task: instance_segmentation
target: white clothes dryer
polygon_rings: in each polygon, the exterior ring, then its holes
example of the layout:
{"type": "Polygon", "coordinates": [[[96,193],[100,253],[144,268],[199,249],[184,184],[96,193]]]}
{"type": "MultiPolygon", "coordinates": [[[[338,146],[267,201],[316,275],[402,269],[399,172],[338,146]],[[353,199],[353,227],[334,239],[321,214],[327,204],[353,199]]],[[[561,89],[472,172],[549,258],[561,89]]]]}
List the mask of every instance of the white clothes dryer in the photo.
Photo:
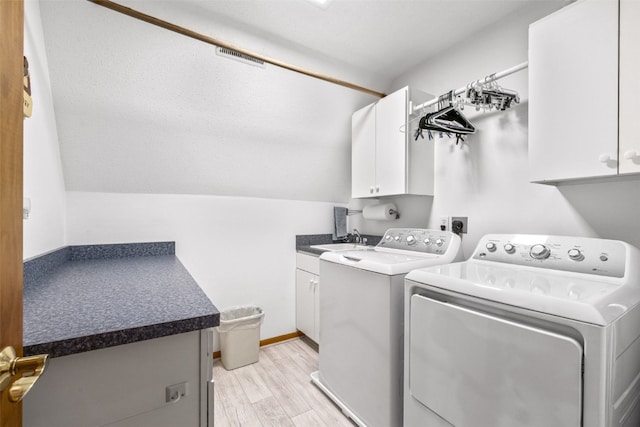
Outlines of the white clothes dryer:
{"type": "Polygon", "coordinates": [[[404,427],[640,427],[640,250],[623,242],[591,238],[528,235],[488,235],[483,237],[468,261],[413,271],[405,277],[405,336],[404,427]]]}
{"type": "Polygon", "coordinates": [[[323,253],[320,258],[320,320],[319,371],[312,373],[312,381],[322,390],[359,426],[378,427],[396,427],[402,425],[404,276],[411,270],[427,266],[453,262],[462,258],[460,237],[447,231],[419,229],[388,229],[376,248],[364,250],[323,253]]]}

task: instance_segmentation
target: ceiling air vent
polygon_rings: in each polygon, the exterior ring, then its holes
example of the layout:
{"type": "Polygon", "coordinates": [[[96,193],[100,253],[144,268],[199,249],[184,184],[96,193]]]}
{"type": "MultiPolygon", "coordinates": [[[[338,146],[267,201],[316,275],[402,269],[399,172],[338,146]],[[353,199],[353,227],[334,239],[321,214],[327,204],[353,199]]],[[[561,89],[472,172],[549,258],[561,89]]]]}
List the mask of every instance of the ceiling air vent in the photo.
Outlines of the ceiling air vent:
{"type": "Polygon", "coordinates": [[[234,50],[222,47],[216,47],[216,55],[236,60],[243,63],[264,68],[265,68],[264,62],[261,60],[245,54],[238,52],[234,50]]]}

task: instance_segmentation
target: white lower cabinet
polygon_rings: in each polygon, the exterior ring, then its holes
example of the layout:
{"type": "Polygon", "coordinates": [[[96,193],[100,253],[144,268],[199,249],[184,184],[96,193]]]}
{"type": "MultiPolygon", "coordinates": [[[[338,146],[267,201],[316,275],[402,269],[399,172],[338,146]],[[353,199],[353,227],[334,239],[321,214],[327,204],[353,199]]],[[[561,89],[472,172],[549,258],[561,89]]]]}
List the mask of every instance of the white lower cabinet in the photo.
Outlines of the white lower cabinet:
{"type": "Polygon", "coordinates": [[[200,331],[195,331],[49,359],[46,371],[23,401],[23,426],[28,427],[93,427],[97,426],[124,427],[152,426],[157,427],[213,427],[213,394],[211,349],[203,343],[211,340],[212,329],[200,331]],[[165,387],[186,382],[187,394],[172,402],[167,402],[165,387]]]}
{"type": "Polygon", "coordinates": [[[320,281],[319,274],[319,257],[297,253],[296,274],[296,328],[318,344],[319,340],[319,287],[320,281]]]}

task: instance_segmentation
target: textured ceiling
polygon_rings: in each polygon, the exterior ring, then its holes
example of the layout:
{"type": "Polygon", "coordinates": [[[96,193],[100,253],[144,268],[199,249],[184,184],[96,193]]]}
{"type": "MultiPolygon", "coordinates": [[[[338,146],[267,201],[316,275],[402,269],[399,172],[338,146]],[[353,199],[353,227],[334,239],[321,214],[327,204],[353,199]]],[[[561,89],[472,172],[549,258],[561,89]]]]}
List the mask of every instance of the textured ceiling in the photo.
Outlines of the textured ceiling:
{"type": "MultiPolygon", "coordinates": [[[[391,78],[490,25],[499,25],[502,18],[531,3],[544,3],[544,0],[332,0],[326,8],[321,8],[305,0],[179,0],[163,1],[133,0],[117,0],[122,4],[171,21],[185,13],[222,19],[228,24],[279,43],[297,45],[303,48],[391,78]]],[[[210,36],[225,38],[214,26],[199,29],[210,36]]],[[[547,3],[561,3],[557,0],[547,3]]]]}

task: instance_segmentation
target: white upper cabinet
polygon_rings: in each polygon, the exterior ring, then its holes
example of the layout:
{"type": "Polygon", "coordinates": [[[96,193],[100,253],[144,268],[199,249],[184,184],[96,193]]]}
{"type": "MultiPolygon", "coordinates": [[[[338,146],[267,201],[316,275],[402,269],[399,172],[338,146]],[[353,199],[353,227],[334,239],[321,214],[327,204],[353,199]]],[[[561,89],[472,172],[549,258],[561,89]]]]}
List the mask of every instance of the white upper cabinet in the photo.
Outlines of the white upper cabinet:
{"type": "Polygon", "coordinates": [[[404,87],[380,100],[355,112],[352,117],[352,198],[361,198],[408,194],[421,195],[433,195],[433,185],[434,157],[433,143],[422,139],[415,141],[412,136],[417,121],[409,122],[412,105],[422,103],[433,97],[427,94],[404,87]]]}
{"type": "Polygon", "coordinates": [[[619,139],[620,155],[619,174],[640,173],[640,134],[634,126],[640,114],[640,0],[621,0],[620,5],[620,118],[619,139]]]}
{"type": "Polygon", "coordinates": [[[352,116],[352,198],[372,197],[374,190],[374,185],[376,181],[375,169],[376,151],[376,104],[373,103],[355,112],[352,116]]]}
{"type": "MultiPolygon", "coordinates": [[[[530,177],[532,182],[557,181],[618,175],[618,21],[619,9],[617,0],[581,0],[532,24],[529,30],[529,155],[530,177]]],[[[634,75],[638,75],[637,58],[634,75]]]]}

